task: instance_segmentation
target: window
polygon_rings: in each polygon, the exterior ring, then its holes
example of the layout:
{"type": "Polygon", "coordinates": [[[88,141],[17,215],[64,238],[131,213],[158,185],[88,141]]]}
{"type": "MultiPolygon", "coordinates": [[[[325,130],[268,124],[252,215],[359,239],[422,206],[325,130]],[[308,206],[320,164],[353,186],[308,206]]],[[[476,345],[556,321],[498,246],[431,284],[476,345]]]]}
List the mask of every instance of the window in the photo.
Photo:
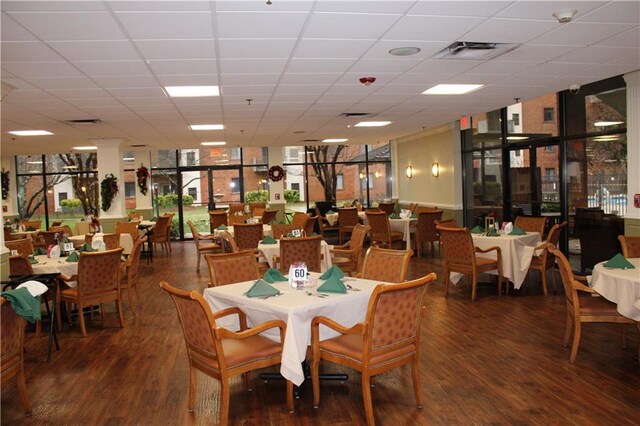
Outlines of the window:
{"type": "Polygon", "coordinates": [[[232,193],[239,193],[240,191],[240,179],[238,178],[231,178],[230,188],[232,193]]]}
{"type": "Polygon", "coordinates": [[[548,179],[553,179],[555,176],[555,168],[545,168],[545,177],[548,179]]]}
{"type": "Polygon", "coordinates": [[[336,190],[343,190],[344,188],[344,178],[343,174],[339,174],[335,177],[337,178],[336,186],[336,190]]]}
{"type": "Polygon", "coordinates": [[[289,189],[293,190],[300,191],[300,183],[291,183],[291,188],[289,189]]]}
{"type": "Polygon", "coordinates": [[[233,147],[235,148],[231,148],[230,151],[231,160],[240,160],[241,156],[241,149],[238,147],[233,147]]]}
{"type": "Polygon", "coordinates": [[[198,193],[197,188],[193,187],[189,187],[191,188],[188,188],[188,195],[192,197],[193,201],[197,201],[198,199],[198,193]]]}
{"type": "Polygon", "coordinates": [[[366,189],[367,187],[371,190],[374,186],[374,177],[373,173],[369,173],[367,179],[361,178],[361,189],[366,189]]]}
{"type": "Polygon", "coordinates": [[[545,146],[544,148],[544,152],[554,152],[555,150],[555,146],[545,146]]]}
{"type": "Polygon", "coordinates": [[[544,108],[543,113],[543,121],[546,122],[553,122],[555,121],[554,112],[554,108],[544,108]]]}
{"type": "Polygon", "coordinates": [[[60,202],[64,200],[68,199],[68,193],[66,192],[62,192],[58,193],[58,201],[60,202]]]}
{"type": "Polygon", "coordinates": [[[520,114],[518,113],[513,113],[512,116],[513,124],[516,125],[520,125],[520,114]]]}
{"type": "Polygon", "coordinates": [[[137,185],[133,182],[125,182],[125,187],[124,185],[125,193],[125,197],[128,198],[135,197],[135,185],[137,185]]]}
{"type": "Polygon", "coordinates": [[[195,152],[193,151],[188,151],[190,152],[186,152],[186,165],[189,166],[195,166],[196,164],[195,152]]]}

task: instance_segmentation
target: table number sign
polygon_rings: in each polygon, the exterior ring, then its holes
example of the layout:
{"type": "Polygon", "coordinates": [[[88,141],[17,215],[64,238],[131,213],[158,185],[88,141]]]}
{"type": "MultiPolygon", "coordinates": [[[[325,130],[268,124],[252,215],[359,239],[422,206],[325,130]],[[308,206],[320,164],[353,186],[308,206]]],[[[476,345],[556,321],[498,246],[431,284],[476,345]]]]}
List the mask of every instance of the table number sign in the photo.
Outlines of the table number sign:
{"type": "Polygon", "coordinates": [[[18,254],[18,250],[11,250],[10,252],[10,256],[17,256],[18,254]]]}
{"type": "Polygon", "coordinates": [[[63,251],[67,252],[74,251],[74,247],[73,243],[63,243],[63,251]]]}
{"type": "Polygon", "coordinates": [[[289,269],[288,278],[290,286],[295,289],[303,289],[308,282],[308,270],[307,266],[305,262],[296,262],[291,265],[289,269]]]}

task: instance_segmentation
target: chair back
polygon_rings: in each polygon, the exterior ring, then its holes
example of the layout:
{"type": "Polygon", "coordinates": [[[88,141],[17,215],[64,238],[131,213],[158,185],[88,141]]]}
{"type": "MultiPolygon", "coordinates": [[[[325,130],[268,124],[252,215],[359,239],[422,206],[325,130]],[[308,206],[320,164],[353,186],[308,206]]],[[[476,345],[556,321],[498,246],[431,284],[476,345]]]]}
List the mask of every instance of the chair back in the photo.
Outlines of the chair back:
{"type": "Polygon", "coordinates": [[[389,283],[400,283],[405,281],[406,272],[408,268],[409,262],[413,254],[413,250],[403,250],[385,249],[371,246],[367,251],[364,261],[361,276],[364,279],[372,280],[389,283]]]}
{"type": "Polygon", "coordinates": [[[233,215],[237,213],[244,213],[245,209],[245,204],[243,203],[230,203],[229,206],[228,212],[229,216],[233,215]]]}
{"type": "Polygon", "coordinates": [[[77,289],[78,295],[78,299],[89,297],[93,294],[100,294],[112,292],[119,292],[120,268],[121,257],[123,250],[121,247],[116,249],[99,252],[81,252],[79,257],[78,270],[78,284],[77,289]]]}
{"type": "Polygon", "coordinates": [[[50,226],[50,228],[54,227],[58,227],[62,225],[63,221],[53,221],[50,226]]]}
{"type": "Polygon", "coordinates": [[[438,210],[436,206],[418,206],[416,210],[416,213],[423,212],[431,212],[436,211],[438,210]]]}
{"type": "Polygon", "coordinates": [[[208,212],[210,218],[210,222],[212,229],[215,229],[222,225],[228,225],[228,221],[227,214],[224,210],[212,210],[208,212]]]}
{"type": "Polygon", "coordinates": [[[265,209],[265,208],[260,207],[256,207],[251,211],[251,215],[255,218],[259,217],[261,218],[264,213],[265,209]]]}
{"type": "Polygon", "coordinates": [[[16,250],[19,255],[27,256],[32,255],[34,251],[33,244],[30,238],[23,238],[18,240],[5,241],[5,246],[10,250],[16,250]]]}
{"type": "Polygon", "coordinates": [[[435,221],[441,220],[444,211],[428,211],[418,210],[418,219],[416,229],[416,234],[418,241],[422,242],[429,241],[438,241],[439,237],[435,221]]]}
{"type": "Polygon", "coordinates": [[[205,254],[205,259],[207,263],[211,280],[209,284],[210,287],[236,283],[253,280],[257,280],[260,276],[256,259],[254,253],[250,251],[241,251],[234,253],[210,254],[205,254]]]}
{"type": "Polygon", "coordinates": [[[224,253],[236,253],[240,250],[233,235],[227,231],[222,231],[219,235],[219,240],[223,249],[224,253]]]}
{"type": "Polygon", "coordinates": [[[299,229],[306,230],[307,223],[308,223],[311,218],[309,214],[304,213],[300,212],[296,212],[293,216],[291,223],[291,224],[295,226],[295,229],[299,229]]]}
{"type": "Polygon", "coordinates": [[[277,209],[265,209],[263,213],[262,214],[261,220],[263,224],[270,224],[276,219],[278,211],[277,209]]]}
{"type": "Polygon", "coordinates": [[[439,225],[436,229],[439,233],[444,261],[452,265],[462,265],[475,267],[475,250],[471,234],[467,228],[447,228],[439,225]]]}
{"type": "Polygon", "coordinates": [[[110,233],[108,234],[104,234],[103,237],[103,241],[105,245],[106,250],[112,250],[116,249],[120,247],[120,235],[115,233],[110,233]]]}
{"type": "Polygon", "coordinates": [[[154,235],[154,240],[158,240],[158,237],[162,238],[166,238],[167,232],[170,232],[170,224],[171,218],[168,216],[160,216],[157,220],[153,231],[154,235]]]}
{"type": "Polygon", "coordinates": [[[279,239],[284,235],[286,235],[292,232],[293,230],[298,229],[302,231],[304,229],[296,226],[292,224],[273,224],[272,226],[271,224],[272,235],[275,239],[279,239]]]}
{"type": "Polygon", "coordinates": [[[378,206],[378,208],[382,211],[388,216],[392,214],[394,212],[395,208],[395,202],[380,202],[378,206]]]}
{"type": "Polygon", "coordinates": [[[236,226],[234,225],[240,224],[244,224],[250,217],[249,215],[239,214],[232,214],[234,215],[229,215],[228,220],[229,225],[236,226]]]}
{"type": "Polygon", "coordinates": [[[359,222],[358,211],[356,207],[350,207],[346,208],[337,208],[338,218],[338,225],[340,230],[350,230],[354,228],[359,222]]]}
{"type": "Polygon", "coordinates": [[[390,238],[390,228],[389,215],[385,212],[382,211],[378,212],[373,212],[367,211],[366,214],[368,224],[371,228],[370,232],[371,236],[371,241],[388,241],[390,238]]]}
{"type": "Polygon", "coordinates": [[[87,221],[79,221],[74,223],[74,227],[75,235],[83,235],[91,232],[92,228],[92,226],[91,222],[87,221]]]}
{"type": "Polygon", "coordinates": [[[52,226],[48,229],[51,231],[57,232],[62,234],[62,233],[66,234],[70,236],[73,235],[69,226],[67,225],[61,225],[63,226],[58,226],[56,227],[52,226]]]}
{"type": "Polygon", "coordinates": [[[515,226],[518,226],[527,232],[538,232],[542,238],[544,235],[544,231],[548,218],[546,217],[522,216],[517,216],[515,220],[515,226]]]}
{"type": "Polygon", "coordinates": [[[25,320],[17,314],[6,299],[0,297],[0,324],[1,374],[9,376],[13,375],[19,370],[22,363],[23,355],[25,320]]]}
{"type": "MultiPolygon", "coordinates": [[[[565,221],[560,224],[555,224],[550,230],[546,240],[546,243],[558,248],[558,244],[563,228],[567,226],[567,222],[565,221]]],[[[545,250],[542,255],[547,257],[546,261],[547,267],[552,267],[555,263],[555,257],[552,253],[547,250],[545,250]]]]}
{"type": "Polygon", "coordinates": [[[411,212],[413,215],[413,213],[417,213],[417,210],[419,206],[417,203],[410,203],[408,207],[408,208],[411,212]]]}
{"type": "Polygon", "coordinates": [[[579,298],[578,293],[573,284],[575,278],[571,266],[569,262],[562,252],[553,245],[546,248],[555,258],[559,268],[566,298],[568,312],[574,313],[579,311],[579,298]]]}
{"type": "Polygon", "coordinates": [[[263,212],[266,208],[266,202],[250,202],[249,205],[250,211],[253,216],[257,216],[258,214],[255,213],[256,209],[262,209],[263,212]]]}
{"type": "Polygon", "coordinates": [[[55,234],[58,232],[52,231],[41,231],[40,234],[43,238],[47,247],[55,244],[55,234]]]}
{"type": "Polygon", "coordinates": [[[26,256],[27,255],[15,255],[9,257],[9,272],[11,276],[31,275],[34,274],[33,269],[26,256]]]}
{"type": "Polygon", "coordinates": [[[167,241],[170,241],[171,237],[171,224],[172,224],[175,213],[166,213],[162,215],[164,216],[162,217],[168,217],[168,226],[166,227],[165,234],[167,241]]]}
{"type": "Polygon", "coordinates": [[[138,239],[139,235],[138,228],[138,222],[116,222],[116,234],[130,234],[134,242],[138,239]]]}
{"type": "Polygon", "coordinates": [[[349,248],[353,250],[353,249],[357,250],[357,255],[359,259],[361,252],[363,248],[365,239],[370,230],[370,226],[366,225],[359,224],[354,227],[352,232],[351,237],[349,244],[349,248]]]}
{"type": "Polygon", "coordinates": [[[140,213],[136,212],[132,212],[128,214],[128,219],[131,221],[135,221],[139,222],[143,219],[143,215],[140,213]]]}
{"type": "Polygon", "coordinates": [[[240,224],[234,225],[234,237],[239,250],[256,250],[260,241],[264,238],[263,227],[263,223],[258,223],[256,224],[240,224]]]}
{"type": "Polygon", "coordinates": [[[280,271],[284,273],[288,273],[290,265],[299,261],[303,261],[307,264],[308,271],[315,272],[321,272],[321,243],[322,239],[320,235],[308,237],[292,238],[281,237],[280,242],[280,271]]]}
{"type": "Polygon", "coordinates": [[[212,366],[217,373],[221,370],[220,359],[224,359],[221,343],[215,336],[216,324],[212,312],[201,294],[197,291],[186,292],[173,287],[166,282],[162,281],[159,286],[170,295],[176,307],[179,320],[181,325],[189,359],[199,367],[208,365],[210,371],[212,366]]]}
{"type": "Polygon", "coordinates": [[[459,227],[457,222],[455,219],[451,218],[452,219],[441,220],[437,220],[435,223],[437,228],[438,225],[439,226],[449,228],[457,228],[459,227]]]}
{"type": "Polygon", "coordinates": [[[197,247],[199,244],[199,233],[194,224],[189,220],[188,222],[187,220],[187,224],[190,229],[193,239],[197,247]]]}
{"type": "Polygon", "coordinates": [[[618,238],[620,242],[623,256],[627,258],[640,258],[640,236],[629,236],[619,235],[618,238]]]}
{"type": "Polygon", "coordinates": [[[364,351],[363,358],[367,358],[377,352],[392,352],[407,346],[413,347],[415,352],[419,351],[419,341],[423,299],[427,285],[436,279],[436,275],[432,273],[418,279],[398,284],[379,284],[374,290],[370,299],[367,312],[364,342],[364,351]]]}
{"type": "Polygon", "coordinates": [[[39,220],[24,220],[21,222],[25,229],[32,228],[36,229],[40,229],[42,226],[42,222],[39,220]]]}

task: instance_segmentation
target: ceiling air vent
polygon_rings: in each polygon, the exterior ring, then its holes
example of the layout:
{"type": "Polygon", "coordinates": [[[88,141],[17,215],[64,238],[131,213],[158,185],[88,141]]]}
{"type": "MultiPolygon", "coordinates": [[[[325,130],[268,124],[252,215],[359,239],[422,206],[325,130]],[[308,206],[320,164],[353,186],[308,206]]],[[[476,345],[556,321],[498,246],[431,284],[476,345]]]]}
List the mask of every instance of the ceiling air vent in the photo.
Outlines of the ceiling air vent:
{"type": "Polygon", "coordinates": [[[72,126],[95,125],[101,123],[101,119],[75,119],[73,120],[67,120],[66,123],[68,123],[72,125],[72,126]]]}
{"type": "Polygon", "coordinates": [[[146,144],[133,144],[131,145],[130,146],[130,147],[135,148],[141,148],[149,146],[146,144]]]}
{"type": "Polygon", "coordinates": [[[370,115],[370,113],[358,112],[346,112],[339,115],[349,118],[350,117],[360,117],[370,115]]]}
{"type": "Polygon", "coordinates": [[[434,59],[447,59],[470,60],[489,60],[513,50],[519,46],[518,44],[498,43],[470,42],[465,42],[459,41],[452,44],[432,57],[434,59]]]}
{"type": "Polygon", "coordinates": [[[303,142],[307,144],[318,143],[321,141],[318,139],[305,139],[303,142]]]}

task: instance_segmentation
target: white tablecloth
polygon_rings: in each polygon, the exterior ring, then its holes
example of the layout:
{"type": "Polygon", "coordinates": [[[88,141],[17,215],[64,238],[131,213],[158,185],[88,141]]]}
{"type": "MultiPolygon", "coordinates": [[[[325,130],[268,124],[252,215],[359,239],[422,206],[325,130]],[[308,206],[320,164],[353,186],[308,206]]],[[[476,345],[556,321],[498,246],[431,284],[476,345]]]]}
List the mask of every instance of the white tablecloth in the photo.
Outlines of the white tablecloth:
{"type": "MultiPolygon", "coordinates": [[[[514,284],[514,288],[519,289],[524,281],[536,247],[541,243],[540,233],[534,232],[529,232],[525,235],[503,235],[496,237],[489,237],[481,235],[472,234],[474,246],[484,250],[494,246],[501,247],[503,277],[509,280],[514,284]]],[[[487,258],[496,259],[496,251],[484,254],[478,252],[477,256],[487,258]]],[[[461,279],[462,274],[455,273],[451,273],[450,278],[451,282],[456,283],[461,279]]]]}
{"type": "Polygon", "coordinates": [[[415,232],[415,229],[410,226],[412,222],[417,222],[418,218],[402,218],[398,219],[389,219],[391,231],[402,232],[403,234],[403,242],[404,240],[406,245],[405,249],[408,250],[411,248],[410,232],[415,232]]]}
{"type": "Polygon", "coordinates": [[[11,232],[10,236],[20,239],[28,238],[32,240],[42,231],[39,229],[36,230],[32,231],[21,231],[11,232]]]}
{"type": "MultiPolygon", "coordinates": [[[[263,224],[263,236],[268,236],[266,235],[272,236],[272,234],[271,225],[265,224],[263,224]]],[[[227,227],[226,231],[230,233],[231,235],[235,235],[234,233],[234,229],[233,225],[227,227]]],[[[214,235],[218,236],[220,234],[225,230],[214,229],[214,235]]]]}
{"type": "MultiPolygon", "coordinates": [[[[280,242],[278,239],[276,244],[264,244],[260,243],[258,246],[259,251],[261,252],[265,259],[269,264],[270,267],[275,267],[274,262],[274,256],[279,256],[280,252],[280,242]]],[[[331,257],[330,246],[323,240],[321,240],[321,253],[323,257],[321,261],[321,270],[322,272],[326,270],[332,266],[331,257]]]]}
{"type": "Polygon", "coordinates": [[[591,283],[592,287],[600,294],[608,300],[617,304],[617,311],[622,315],[636,321],[640,321],[640,258],[632,258],[628,261],[635,266],[635,269],[613,269],[604,267],[602,262],[594,266],[591,283]]]}
{"type": "MultiPolygon", "coordinates": [[[[362,291],[350,291],[346,294],[332,294],[325,298],[307,295],[306,291],[292,289],[285,281],[273,285],[285,295],[265,299],[249,298],[243,295],[252,285],[253,281],[204,289],[204,297],[213,311],[218,311],[231,307],[238,307],[247,314],[248,325],[253,326],[273,319],[285,321],[287,328],[284,341],[282,360],[280,371],[283,376],[299,386],[305,380],[302,366],[311,337],[311,320],[317,316],[326,316],[340,323],[346,327],[350,327],[364,320],[370,296],[378,282],[353,278],[349,278],[348,283],[362,291]]],[[[218,320],[218,325],[234,330],[238,330],[237,316],[218,320]]],[[[320,330],[320,340],[336,337],[337,333],[321,325],[320,330]]],[[[263,334],[274,341],[279,341],[279,331],[275,329],[263,334]]],[[[320,275],[311,273],[311,279],[316,278],[320,275]]]]}
{"type": "MultiPolygon", "coordinates": [[[[124,249],[123,254],[127,255],[130,254],[133,248],[133,239],[131,235],[127,233],[121,233],[120,236],[120,246],[124,249]]],[[[76,248],[80,247],[84,244],[85,240],[85,235],[77,235],[68,237],[69,242],[73,243],[76,248]]],[[[96,233],[93,237],[92,241],[103,241],[104,233],[96,233]]]]}
{"type": "MultiPolygon", "coordinates": [[[[34,258],[39,262],[31,265],[35,274],[60,273],[68,277],[70,277],[78,273],[78,262],[66,262],[66,256],[55,259],[49,258],[45,255],[39,255],[34,258]]],[[[76,281],[65,283],[71,287],[76,287],[77,283],[76,281]]]]}

